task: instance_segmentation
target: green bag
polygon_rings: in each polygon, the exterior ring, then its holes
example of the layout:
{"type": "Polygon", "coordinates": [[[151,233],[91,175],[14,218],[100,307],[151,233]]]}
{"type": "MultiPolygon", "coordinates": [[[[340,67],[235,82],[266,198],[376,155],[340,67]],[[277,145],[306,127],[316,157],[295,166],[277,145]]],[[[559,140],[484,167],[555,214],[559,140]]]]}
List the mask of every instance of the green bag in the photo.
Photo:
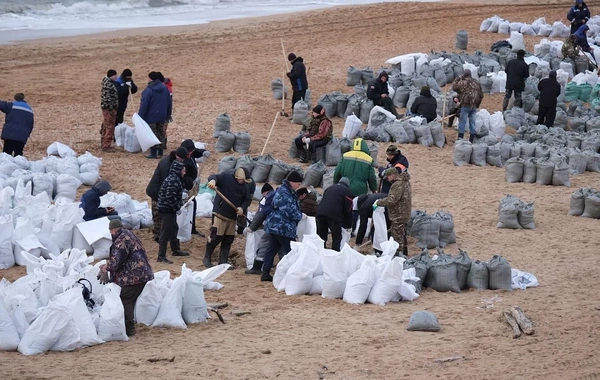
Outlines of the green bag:
{"type": "Polygon", "coordinates": [[[578,86],[579,88],[579,99],[586,103],[590,101],[590,95],[592,91],[592,86],[589,84],[585,83],[578,86]]]}
{"type": "Polygon", "coordinates": [[[565,90],[565,96],[564,98],[565,102],[570,102],[579,99],[579,86],[574,82],[570,82],[566,85],[565,90]]]}

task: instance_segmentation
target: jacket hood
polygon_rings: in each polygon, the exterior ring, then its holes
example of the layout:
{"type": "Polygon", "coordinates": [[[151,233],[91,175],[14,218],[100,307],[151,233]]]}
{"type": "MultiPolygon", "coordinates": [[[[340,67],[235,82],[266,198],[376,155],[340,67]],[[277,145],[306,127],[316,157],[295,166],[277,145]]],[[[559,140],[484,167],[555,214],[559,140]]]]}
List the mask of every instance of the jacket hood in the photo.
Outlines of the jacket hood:
{"type": "Polygon", "coordinates": [[[380,81],[382,77],[386,77],[384,78],[389,79],[389,76],[387,72],[386,71],[382,71],[379,75],[378,78],[380,81]]]}
{"type": "Polygon", "coordinates": [[[184,163],[176,160],[172,162],[169,171],[169,173],[175,173],[179,176],[182,169],[183,169],[184,165],[184,163]]]}
{"type": "Polygon", "coordinates": [[[365,153],[370,155],[370,151],[366,142],[361,138],[357,138],[354,140],[353,147],[353,151],[361,151],[365,153]]]}
{"type": "Polygon", "coordinates": [[[161,80],[157,79],[153,80],[154,81],[149,82],[148,87],[151,87],[154,92],[160,93],[164,91],[168,91],[167,87],[164,84],[161,80]]]}
{"type": "Polygon", "coordinates": [[[574,34],[579,38],[586,38],[586,31],[589,30],[589,26],[586,23],[579,27],[579,28],[574,34]]]}
{"type": "Polygon", "coordinates": [[[350,180],[346,177],[342,177],[339,181],[338,183],[341,185],[343,185],[349,188],[350,182],[350,180]]]}
{"type": "Polygon", "coordinates": [[[407,172],[403,172],[398,175],[398,180],[401,181],[409,181],[410,179],[410,174],[407,172]]]}
{"type": "Polygon", "coordinates": [[[112,187],[109,182],[105,180],[101,180],[99,183],[94,186],[94,188],[98,191],[100,195],[104,195],[109,191],[110,191],[112,187]]]}

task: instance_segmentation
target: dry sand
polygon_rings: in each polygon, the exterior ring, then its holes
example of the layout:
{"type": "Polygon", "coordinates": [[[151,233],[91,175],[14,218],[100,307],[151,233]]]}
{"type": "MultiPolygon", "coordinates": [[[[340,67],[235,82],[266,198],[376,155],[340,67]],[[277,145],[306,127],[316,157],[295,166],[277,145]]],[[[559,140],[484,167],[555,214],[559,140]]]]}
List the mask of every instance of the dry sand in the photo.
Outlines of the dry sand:
{"type": "MultiPolygon", "coordinates": [[[[503,169],[452,166],[452,143],[442,149],[411,145],[401,147],[411,163],[413,208],[450,211],[455,219],[458,243],[446,250],[455,254],[460,246],[476,259],[489,260],[495,253],[505,256],[514,267],[534,273],[542,285],[538,288],[512,292],[470,291],[457,294],[427,290],[413,303],[354,306],[315,296],[288,297],[240,269],[222,275],[223,291],[206,293],[207,302],[226,302],[231,305],[224,313],[227,325],[214,320],[182,331],[142,328],[129,343],[110,343],[69,353],[48,353],[29,358],[18,353],[0,353],[0,379],[130,378],[299,379],[577,379],[600,377],[598,293],[598,221],[567,216],[571,191],[582,186],[600,187],[600,176],[593,172],[571,178],[572,188],[505,183],[503,169]],[[507,193],[535,202],[536,230],[496,230],[498,201],[507,193]],[[536,335],[513,340],[508,326],[498,318],[502,309],[518,303],[535,323],[536,335]],[[405,330],[411,312],[427,309],[437,314],[443,329],[438,333],[410,333],[405,330]],[[501,298],[491,309],[480,308],[483,300],[497,296],[501,298]],[[466,359],[440,364],[433,359],[462,355],[466,359]],[[150,363],[146,359],[174,357],[174,363],[150,363]],[[250,310],[250,315],[235,317],[231,310],[250,310]]],[[[311,69],[309,79],[314,101],[321,94],[332,91],[353,92],[345,84],[347,66],[379,68],[387,58],[408,52],[453,51],[457,29],[469,31],[469,51],[486,50],[503,35],[478,33],[480,21],[495,14],[513,21],[531,22],[542,15],[550,22],[567,17],[568,2],[497,2],[467,1],[459,3],[400,3],[340,8],[264,18],[217,22],[201,26],[128,31],[101,35],[39,41],[0,47],[3,76],[0,98],[6,99],[21,90],[36,110],[36,128],[25,152],[29,158],[40,159],[51,142],[59,139],[81,153],[87,150],[103,158],[102,176],[113,184],[113,189],[146,201],[145,188],[157,162],[145,159],[142,154],[115,153],[103,155],[99,149],[100,108],[99,103],[100,81],[107,69],[130,67],[139,86],[144,87],[146,73],[158,69],[174,80],[174,122],[169,128],[170,149],[186,137],[211,143],[215,116],[224,111],[232,115],[232,130],[252,132],[252,155],[259,155],[280,102],[271,99],[270,80],[282,76],[281,36],[288,50],[302,56],[311,69]]],[[[148,230],[138,231],[148,251],[155,271],[169,269],[175,277],[183,264],[200,271],[205,239],[196,237],[182,247],[192,252],[190,259],[174,258],[175,265],[155,264],[157,247],[148,230]]],[[[298,127],[280,118],[266,152],[286,161],[288,144],[298,127]]],[[[502,95],[486,96],[483,106],[492,112],[500,108],[502,95]]],[[[26,273],[24,267],[0,271],[0,276],[13,281],[26,273]]],[[[202,176],[215,171],[222,154],[214,154],[202,176]]],[[[245,240],[240,236],[234,245],[234,254],[241,253],[245,240]]],[[[540,37],[525,37],[530,52],[540,37]]],[[[334,118],[335,133],[340,135],[344,121],[334,118]]],[[[134,95],[128,116],[138,107],[139,95],[134,95]]],[[[207,231],[208,219],[198,220],[199,230],[207,231]]],[[[445,130],[450,143],[457,139],[455,131],[445,130]]],[[[599,1],[587,2],[593,11],[599,9],[599,1]]],[[[419,252],[413,243],[410,254],[419,252]]]]}

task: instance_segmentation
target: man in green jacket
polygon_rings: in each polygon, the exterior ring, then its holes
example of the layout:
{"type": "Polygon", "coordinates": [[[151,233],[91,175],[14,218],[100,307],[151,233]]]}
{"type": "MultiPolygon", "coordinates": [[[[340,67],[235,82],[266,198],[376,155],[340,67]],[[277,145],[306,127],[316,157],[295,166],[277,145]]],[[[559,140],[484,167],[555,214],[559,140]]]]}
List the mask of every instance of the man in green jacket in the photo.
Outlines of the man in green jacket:
{"type": "Polygon", "coordinates": [[[353,149],[343,155],[341,160],[337,166],[334,173],[334,184],[337,184],[342,177],[347,177],[350,181],[349,187],[352,192],[354,197],[367,193],[369,189],[374,193],[377,189],[377,180],[375,174],[373,163],[373,159],[370,154],[367,144],[362,138],[355,138],[353,145],[353,149]]]}

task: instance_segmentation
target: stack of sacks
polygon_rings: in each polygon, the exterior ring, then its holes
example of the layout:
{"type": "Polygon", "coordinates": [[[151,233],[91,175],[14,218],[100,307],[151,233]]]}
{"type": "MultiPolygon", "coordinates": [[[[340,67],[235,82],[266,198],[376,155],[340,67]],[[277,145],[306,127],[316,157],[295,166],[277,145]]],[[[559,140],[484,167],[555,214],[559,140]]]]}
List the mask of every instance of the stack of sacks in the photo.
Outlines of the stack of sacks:
{"type": "Polygon", "coordinates": [[[523,201],[518,198],[511,195],[507,195],[500,201],[497,228],[516,229],[535,229],[534,216],[534,206],[533,202],[527,202],[523,201]]]}
{"type": "Polygon", "coordinates": [[[569,36],[570,32],[570,28],[560,21],[556,21],[551,25],[546,23],[545,17],[539,18],[530,24],[518,22],[511,22],[497,16],[493,16],[482,21],[480,28],[480,32],[486,32],[504,34],[519,33],[523,35],[535,36],[535,35],[554,38],[565,38],[569,36]]]}
{"type": "Polygon", "coordinates": [[[417,246],[424,249],[441,248],[446,247],[447,245],[456,243],[456,237],[452,215],[447,212],[439,210],[432,214],[428,214],[422,210],[413,210],[411,213],[411,219],[408,225],[408,235],[417,238],[417,246]]]}
{"type": "Polygon", "coordinates": [[[152,219],[152,212],[147,202],[140,202],[131,198],[131,196],[125,193],[117,193],[109,192],[100,198],[101,202],[100,207],[113,207],[120,217],[125,228],[130,229],[151,228],[153,224],[152,219]]]}
{"type": "Polygon", "coordinates": [[[570,204],[570,210],[568,215],[575,216],[581,216],[596,219],[600,219],[600,192],[599,192],[592,188],[580,188],[572,194],[570,204]]]}
{"type": "Polygon", "coordinates": [[[285,291],[287,295],[320,294],[325,298],[340,298],[349,303],[360,304],[367,302],[381,305],[402,300],[413,300],[418,297],[413,284],[409,284],[406,280],[419,281],[414,275],[414,270],[403,270],[403,258],[394,257],[398,244],[392,240],[384,243],[384,251],[381,257],[365,256],[352,249],[346,243],[340,252],[324,249],[323,241],[316,235],[309,235],[304,237],[303,244],[292,242],[292,250],[281,260],[276,269],[273,281],[274,287],[279,291],[285,291]]]}
{"type": "MultiPolygon", "coordinates": [[[[123,306],[119,296],[121,288],[113,282],[102,286],[97,279],[99,267],[107,262],[101,261],[91,267],[92,258],[87,257],[84,251],[72,249],[46,260],[26,254],[27,264],[27,275],[12,283],[4,279],[0,282],[0,350],[12,351],[17,350],[26,356],[51,351],[70,351],[111,341],[126,341],[123,306]],[[91,291],[88,299],[82,298],[82,286],[91,291]]],[[[208,316],[204,293],[204,289],[219,289],[223,286],[213,281],[228,269],[229,265],[220,265],[202,272],[192,272],[183,264],[181,276],[171,282],[169,271],[155,273],[155,279],[147,283],[136,304],[136,317],[139,323],[157,326],[186,327],[186,324],[205,322],[208,316]]]]}

